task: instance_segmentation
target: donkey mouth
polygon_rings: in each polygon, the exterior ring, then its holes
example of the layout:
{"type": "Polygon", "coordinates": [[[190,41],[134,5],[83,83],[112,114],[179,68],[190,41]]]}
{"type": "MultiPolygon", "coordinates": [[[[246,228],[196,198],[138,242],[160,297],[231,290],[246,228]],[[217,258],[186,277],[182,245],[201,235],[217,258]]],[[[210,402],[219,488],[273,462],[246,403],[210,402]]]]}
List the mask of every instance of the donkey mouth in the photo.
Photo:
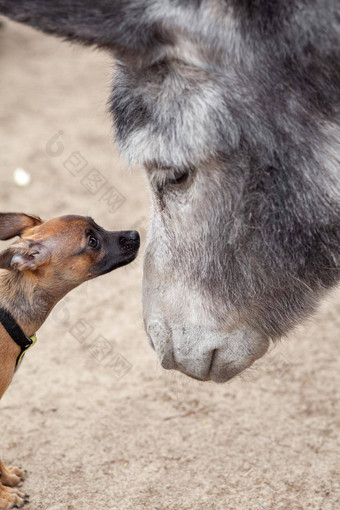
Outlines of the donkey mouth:
{"type": "Polygon", "coordinates": [[[160,352],[148,334],[148,339],[151,346],[157,353],[161,366],[167,370],[176,370],[181,372],[191,378],[201,382],[210,381],[217,383],[225,383],[250,366],[255,360],[248,360],[238,364],[229,360],[231,355],[221,349],[213,349],[204,357],[200,359],[194,356],[192,360],[187,358],[183,359],[178,353],[172,349],[168,349],[164,352],[160,352]]]}
{"type": "Polygon", "coordinates": [[[217,383],[222,383],[228,381],[252,365],[254,361],[263,356],[269,347],[269,340],[256,334],[248,329],[235,330],[228,335],[219,337],[213,336],[207,332],[206,338],[198,338],[194,335],[190,335],[186,338],[177,339],[170,327],[158,321],[152,321],[146,329],[149,342],[157,354],[163,368],[169,370],[177,370],[194,379],[201,381],[213,381],[217,383]]]}
{"type": "MultiPolygon", "coordinates": [[[[202,382],[211,381],[218,383],[223,383],[228,381],[235,377],[239,373],[247,367],[241,368],[237,368],[231,363],[227,362],[221,365],[214,361],[217,356],[217,350],[214,350],[212,354],[210,363],[204,365],[201,369],[201,373],[193,373],[184,368],[179,365],[176,367],[171,367],[181,371],[181,372],[191,378],[202,382]],[[204,368],[207,366],[209,368],[204,368]]],[[[162,363],[163,368],[168,368],[163,366],[162,363]]]]}
{"type": "Polygon", "coordinates": [[[243,362],[238,364],[232,361],[218,361],[219,353],[217,349],[213,351],[210,363],[203,363],[201,367],[195,366],[194,371],[191,366],[183,366],[180,362],[176,365],[168,366],[162,363],[163,368],[179,370],[190,378],[203,382],[210,381],[217,383],[224,383],[229,381],[252,365],[257,358],[250,360],[248,359],[243,362]]]}

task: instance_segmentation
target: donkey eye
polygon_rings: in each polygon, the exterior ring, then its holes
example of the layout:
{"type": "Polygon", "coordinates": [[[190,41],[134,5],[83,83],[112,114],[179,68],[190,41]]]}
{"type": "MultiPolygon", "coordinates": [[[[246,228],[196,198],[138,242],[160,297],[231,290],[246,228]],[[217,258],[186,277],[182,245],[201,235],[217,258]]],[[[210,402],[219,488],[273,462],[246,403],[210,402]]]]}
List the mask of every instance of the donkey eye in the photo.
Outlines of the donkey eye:
{"type": "Polygon", "coordinates": [[[94,249],[98,247],[99,246],[99,242],[94,236],[90,235],[88,239],[88,246],[89,246],[94,249]]]}
{"type": "Polygon", "coordinates": [[[156,185],[158,192],[162,192],[168,189],[169,191],[173,190],[174,191],[182,189],[189,179],[191,174],[190,170],[186,169],[172,169],[165,172],[157,171],[154,175],[154,181],[156,185]]]}
{"type": "Polygon", "coordinates": [[[162,194],[168,190],[170,192],[182,191],[186,190],[189,186],[195,173],[195,169],[190,167],[182,167],[180,168],[163,165],[156,162],[151,162],[145,165],[151,183],[157,193],[162,194]]]}
{"type": "Polygon", "coordinates": [[[169,178],[165,180],[164,185],[167,186],[176,186],[182,184],[183,184],[188,180],[189,176],[189,171],[185,170],[176,172],[174,176],[169,178]]]}

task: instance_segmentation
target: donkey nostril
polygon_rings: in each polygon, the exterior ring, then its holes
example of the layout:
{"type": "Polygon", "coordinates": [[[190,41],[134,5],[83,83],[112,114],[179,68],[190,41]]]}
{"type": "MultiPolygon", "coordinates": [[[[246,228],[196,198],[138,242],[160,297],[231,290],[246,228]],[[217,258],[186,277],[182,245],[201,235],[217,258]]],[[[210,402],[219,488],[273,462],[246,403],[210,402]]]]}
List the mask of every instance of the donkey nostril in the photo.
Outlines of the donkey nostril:
{"type": "Polygon", "coordinates": [[[150,335],[148,334],[147,333],[147,338],[149,343],[153,350],[155,350],[155,347],[152,339],[150,335]]]}

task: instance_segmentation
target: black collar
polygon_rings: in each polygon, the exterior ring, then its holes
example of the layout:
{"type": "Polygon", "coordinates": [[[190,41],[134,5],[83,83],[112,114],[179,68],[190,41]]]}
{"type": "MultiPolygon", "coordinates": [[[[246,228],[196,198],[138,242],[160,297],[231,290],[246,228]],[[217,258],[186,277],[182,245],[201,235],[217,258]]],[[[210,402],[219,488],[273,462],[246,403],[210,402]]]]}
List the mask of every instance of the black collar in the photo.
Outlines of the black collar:
{"type": "Polygon", "coordinates": [[[8,333],[15,342],[21,349],[21,351],[16,361],[16,365],[17,367],[20,363],[24,354],[27,350],[30,347],[34,344],[36,340],[34,336],[30,338],[25,335],[21,328],[9,312],[2,308],[0,308],[0,321],[8,333]]]}

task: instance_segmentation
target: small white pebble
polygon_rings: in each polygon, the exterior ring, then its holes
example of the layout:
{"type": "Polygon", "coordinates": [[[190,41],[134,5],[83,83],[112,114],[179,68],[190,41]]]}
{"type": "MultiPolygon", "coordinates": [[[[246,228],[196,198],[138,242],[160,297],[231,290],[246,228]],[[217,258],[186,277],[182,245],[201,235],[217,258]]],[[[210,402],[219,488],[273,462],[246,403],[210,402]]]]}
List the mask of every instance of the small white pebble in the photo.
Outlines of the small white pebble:
{"type": "Polygon", "coordinates": [[[31,181],[31,177],[29,173],[25,170],[22,168],[17,168],[14,172],[13,177],[15,184],[19,186],[24,187],[29,185],[31,181]]]}

